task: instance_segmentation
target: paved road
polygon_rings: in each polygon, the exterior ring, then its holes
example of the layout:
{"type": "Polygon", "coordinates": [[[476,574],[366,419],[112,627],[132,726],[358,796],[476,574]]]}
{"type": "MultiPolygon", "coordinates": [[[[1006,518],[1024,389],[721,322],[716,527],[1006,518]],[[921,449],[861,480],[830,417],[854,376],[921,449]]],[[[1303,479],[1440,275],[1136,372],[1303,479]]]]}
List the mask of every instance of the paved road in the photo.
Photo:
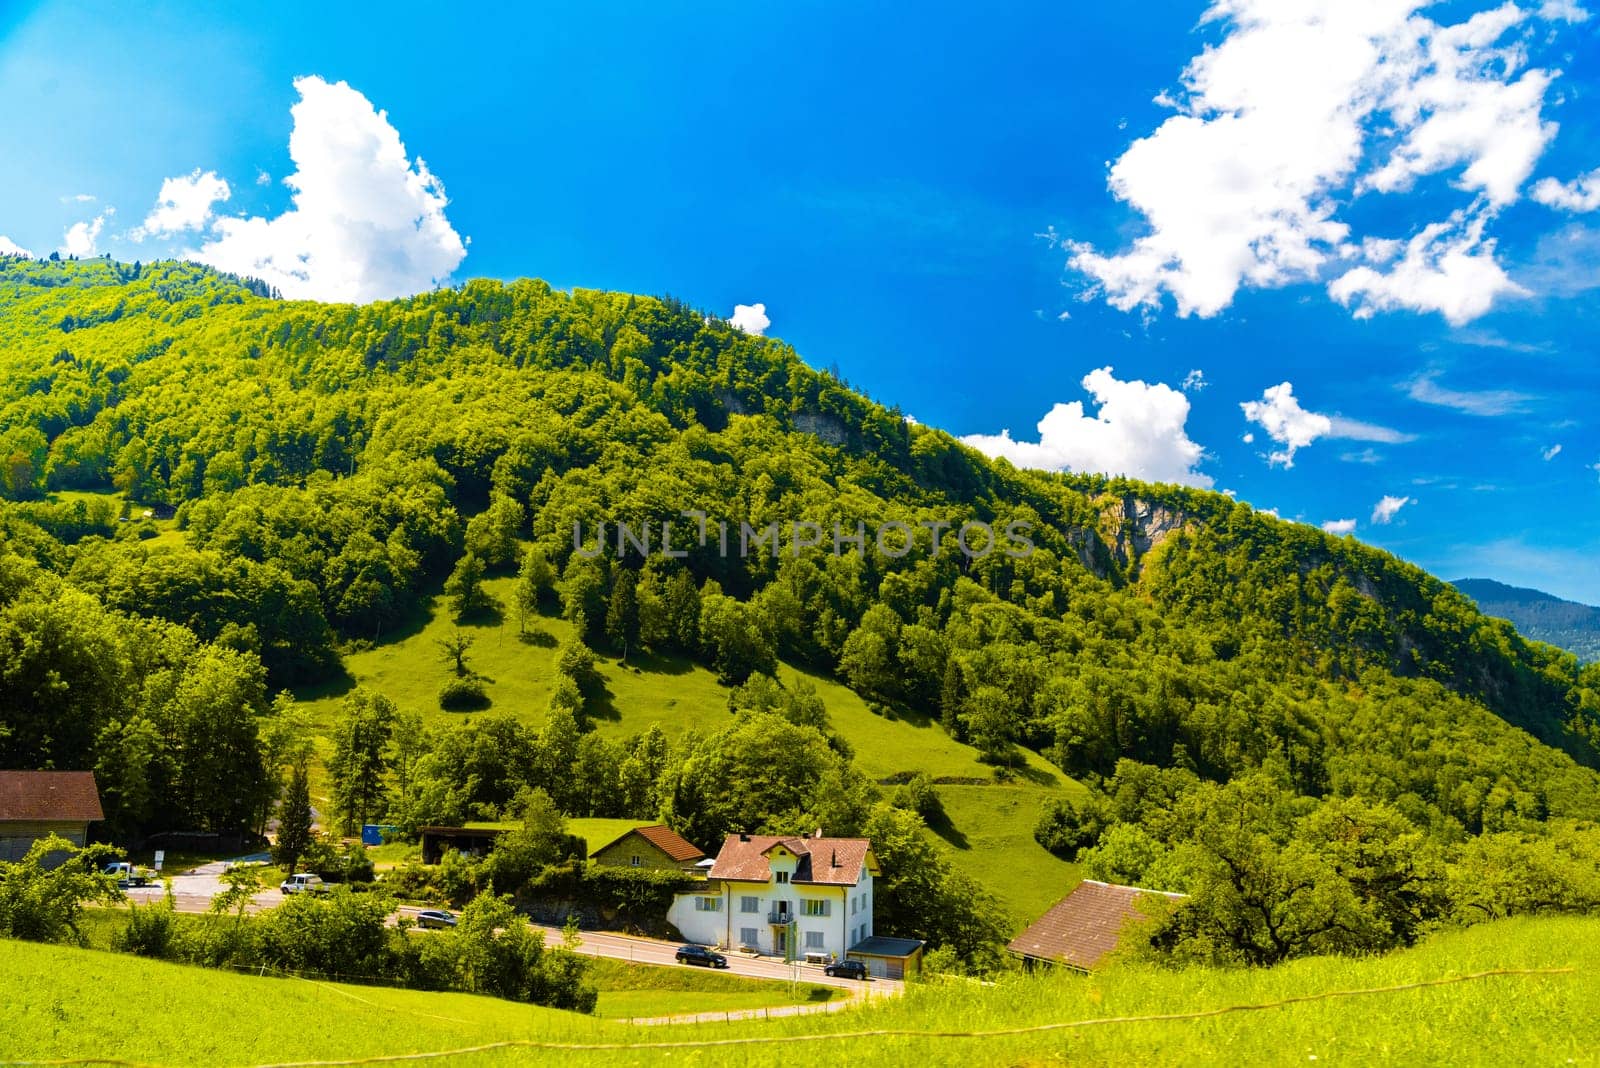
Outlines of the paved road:
{"type": "MultiPolygon", "coordinates": [[[[163,872],[171,880],[176,906],[179,912],[202,913],[210,911],[213,898],[227,888],[221,879],[226,862],[218,861],[199,866],[181,873],[163,872]]],[[[249,911],[256,912],[275,907],[283,902],[283,894],[274,886],[254,895],[249,911]]],[[[160,900],[165,892],[164,887],[158,882],[153,885],[140,888],[129,888],[126,892],[131,901],[146,903],[160,900]]]]}
{"type": "MultiPolygon", "coordinates": [[[[729,952],[727,973],[756,979],[787,980],[795,978],[808,983],[838,987],[860,997],[894,996],[903,992],[904,985],[901,981],[884,979],[856,980],[826,976],[821,966],[801,964],[792,966],[774,958],[749,956],[729,952]]],[[[581,932],[579,951],[593,955],[642,963],[680,967],[689,967],[675,964],[674,954],[679,944],[606,932],[581,932]]],[[[544,927],[548,943],[558,944],[564,933],[560,928],[544,927]]]]}

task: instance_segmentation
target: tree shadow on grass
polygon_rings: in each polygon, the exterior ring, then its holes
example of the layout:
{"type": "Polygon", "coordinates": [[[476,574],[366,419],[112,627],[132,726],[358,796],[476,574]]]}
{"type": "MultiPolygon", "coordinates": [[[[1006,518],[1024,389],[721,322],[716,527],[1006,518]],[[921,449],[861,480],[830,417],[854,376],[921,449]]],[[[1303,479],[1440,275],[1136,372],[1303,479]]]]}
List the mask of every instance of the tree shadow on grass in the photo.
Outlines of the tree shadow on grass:
{"type": "Polygon", "coordinates": [[[586,717],[592,720],[604,720],[610,722],[618,722],[622,718],[620,711],[616,706],[613,693],[602,678],[596,688],[585,692],[584,710],[586,717]]]}
{"type": "Polygon", "coordinates": [[[695,663],[686,657],[639,651],[631,653],[627,661],[619,666],[625,669],[632,668],[643,673],[673,675],[683,675],[692,672],[695,663]]]}
{"type": "Polygon", "coordinates": [[[953,848],[961,850],[967,850],[971,848],[970,841],[951,821],[947,813],[941,809],[926,821],[929,829],[953,848]]]}

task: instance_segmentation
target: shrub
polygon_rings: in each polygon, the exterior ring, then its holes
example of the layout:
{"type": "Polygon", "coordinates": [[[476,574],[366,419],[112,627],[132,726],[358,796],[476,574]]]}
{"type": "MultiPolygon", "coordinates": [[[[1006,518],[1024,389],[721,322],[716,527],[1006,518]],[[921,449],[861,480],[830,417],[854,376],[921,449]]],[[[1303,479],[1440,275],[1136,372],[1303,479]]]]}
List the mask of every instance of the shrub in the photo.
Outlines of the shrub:
{"type": "Polygon", "coordinates": [[[440,689],[438,698],[441,709],[448,711],[473,711],[488,708],[491,702],[484,684],[481,679],[474,677],[450,679],[440,689]]]}
{"type": "Polygon", "coordinates": [[[184,956],[183,937],[170,884],[166,892],[162,900],[144,905],[130,904],[128,922],[122,929],[114,933],[111,942],[112,950],[156,959],[171,960],[184,956]]]}

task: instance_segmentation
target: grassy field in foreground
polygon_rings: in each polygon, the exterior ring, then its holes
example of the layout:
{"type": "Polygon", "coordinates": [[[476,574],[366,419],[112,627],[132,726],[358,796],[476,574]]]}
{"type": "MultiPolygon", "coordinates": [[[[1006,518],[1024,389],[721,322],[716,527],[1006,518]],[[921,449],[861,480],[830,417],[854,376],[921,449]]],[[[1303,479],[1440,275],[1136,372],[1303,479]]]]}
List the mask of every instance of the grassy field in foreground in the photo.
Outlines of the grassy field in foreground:
{"type": "Polygon", "coordinates": [[[450,1059],[469,1065],[683,1063],[712,1066],[775,1062],[803,1050],[806,1057],[845,1060],[859,1068],[951,1063],[1196,1064],[1370,1063],[1475,1065],[1593,1063],[1600,1035],[1600,918],[1518,919],[1440,936],[1415,949],[1380,959],[1308,959],[1267,971],[1165,970],[1121,966],[1096,975],[1012,976],[989,988],[958,980],[913,987],[907,996],[827,1015],[644,1028],[466,995],[429,994],[227,974],[74,949],[6,943],[0,955],[0,1051],[7,1060],[108,1056],[169,1065],[246,1065],[286,1059],[321,1059],[444,1050],[515,1040],[554,1043],[678,1043],[736,1038],[793,1037],[799,1048],[746,1045],[695,1048],[578,1050],[504,1049],[450,1059]],[[971,1032],[1113,1017],[1195,1012],[1332,992],[1413,984],[1492,969],[1565,967],[1576,971],[1557,975],[1492,977],[1445,985],[1315,1000],[1200,1019],[1116,1023],[1007,1036],[942,1038],[901,1035],[825,1039],[826,1034],[874,1029],[971,1032]]]}

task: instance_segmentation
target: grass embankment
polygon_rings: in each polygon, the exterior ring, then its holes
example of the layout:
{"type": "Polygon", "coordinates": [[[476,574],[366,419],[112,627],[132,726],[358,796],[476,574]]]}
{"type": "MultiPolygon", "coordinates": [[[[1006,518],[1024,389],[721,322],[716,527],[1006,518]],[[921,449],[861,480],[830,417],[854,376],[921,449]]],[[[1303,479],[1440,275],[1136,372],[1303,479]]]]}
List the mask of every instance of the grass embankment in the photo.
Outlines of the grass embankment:
{"type": "Polygon", "coordinates": [[[1600,1040],[1600,918],[1517,919],[1443,935],[1416,949],[1374,960],[1312,959],[1265,971],[1111,969],[1098,975],[1011,976],[991,988],[958,981],[914,987],[904,999],[876,1001],[856,1011],[774,1020],[643,1028],[466,995],[431,994],[234,975],[71,949],[7,943],[0,955],[0,1049],[8,1059],[107,1056],[173,1065],[249,1064],[288,1059],[326,1059],[451,1049],[507,1041],[642,1043],[794,1036],[797,1044],[593,1051],[503,1050],[456,1058],[460,1063],[596,1065],[693,1061],[708,1066],[768,1063],[798,1055],[888,1068],[921,1063],[1227,1064],[1342,1063],[1589,1063],[1600,1040]],[[1136,1021],[990,1037],[942,1038],[897,1034],[821,1040],[821,1034],[858,1031],[977,1032],[1104,1018],[1198,1012],[1309,997],[1313,1000],[1196,1019],[1136,1021]],[[1335,999],[1319,995],[1435,981],[1487,969],[1575,967],[1569,974],[1499,977],[1335,999]]]}
{"type": "MultiPolygon", "coordinates": [[[[779,674],[787,685],[802,677],[818,688],[834,728],[854,746],[856,767],[875,780],[920,770],[935,778],[987,784],[940,786],[951,823],[936,829],[954,851],[956,864],[997,895],[1015,923],[1030,921],[1074,886],[1078,872],[1034,843],[1031,830],[1045,801],[1060,794],[1083,790],[1036,753],[1021,751],[1026,763],[1011,782],[995,786],[993,769],[979,761],[976,750],[949,737],[937,724],[926,718],[891,718],[874,714],[857,694],[837,681],[785,665],[779,674]]],[[[705,667],[679,658],[636,656],[626,663],[603,657],[598,666],[605,688],[590,710],[598,732],[619,740],[656,724],[673,740],[693,729],[712,730],[728,722],[728,692],[705,667]]],[[[484,586],[505,608],[505,615],[459,625],[473,640],[469,666],[484,677],[494,713],[510,713],[528,724],[541,725],[555,674],[556,646],[573,634],[567,621],[545,615],[529,622],[529,629],[544,636],[535,642],[522,640],[510,608],[514,578],[489,579],[484,586]]],[[[437,727],[460,721],[470,714],[442,712],[437,705],[437,690],[454,672],[441,656],[437,642],[458,629],[444,598],[435,598],[422,618],[372,648],[346,655],[345,667],[353,683],[373,688],[437,727]]],[[[302,695],[319,732],[327,738],[348,684],[302,695]]],[[[570,829],[597,849],[640,821],[573,820],[570,829]]],[[[320,766],[314,770],[313,791],[324,804],[326,790],[320,766]]],[[[713,852],[719,843],[695,843],[713,852]]]]}
{"type": "Polygon", "coordinates": [[[589,978],[600,991],[595,1015],[618,1019],[638,1019],[699,1013],[751,1010],[795,1004],[819,1004],[845,995],[840,988],[802,983],[792,989],[788,982],[756,980],[700,969],[652,966],[604,958],[590,958],[589,978]]]}

